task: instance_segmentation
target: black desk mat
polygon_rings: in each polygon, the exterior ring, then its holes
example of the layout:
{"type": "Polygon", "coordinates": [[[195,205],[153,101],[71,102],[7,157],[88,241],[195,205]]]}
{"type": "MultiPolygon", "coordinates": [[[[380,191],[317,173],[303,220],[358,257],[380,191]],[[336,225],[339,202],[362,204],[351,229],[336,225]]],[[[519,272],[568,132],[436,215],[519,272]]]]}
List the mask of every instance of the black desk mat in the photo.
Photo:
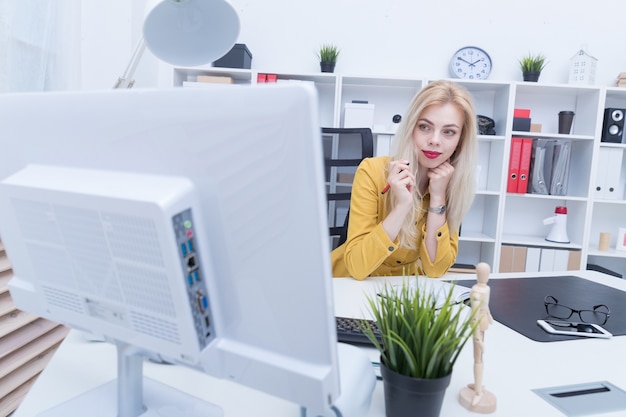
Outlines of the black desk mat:
{"type": "MultiPolygon", "coordinates": [[[[536,320],[550,318],[546,313],[544,305],[544,297],[551,294],[562,304],[577,309],[589,309],[598,304],[606,304],[610,309],[610,316],[606,324],[602,326],[615,336],[626,335],[626,292],[578,277],[572,276],[557,276],[553,277],[495,279],[489,280],[488,284],[491,289],[489,306],[494,320],[535,341],[544,342],[578,339],[582,337],[549,334],[537,325],[536,320]]],[[[475,284],[476,280],[459,280],[457,284],[470,288],[475,284]]],[[[575,312],[568,321],[580,321],[575,312]]]]}

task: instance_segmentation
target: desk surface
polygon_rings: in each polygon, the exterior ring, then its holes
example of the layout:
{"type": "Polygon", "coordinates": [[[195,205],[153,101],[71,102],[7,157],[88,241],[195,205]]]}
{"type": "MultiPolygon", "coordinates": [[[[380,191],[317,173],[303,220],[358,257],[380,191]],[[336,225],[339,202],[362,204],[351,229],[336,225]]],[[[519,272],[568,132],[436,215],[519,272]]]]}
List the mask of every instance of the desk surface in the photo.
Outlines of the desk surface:
{"type": "MultiPolygon", "coordinates": [[[[490,415],[511,417],[535,415],[544,417],[565,415],[530,390],[534,389],[601,381],[608,381],[626,390],[626,371],[622,360],[626,350],[626,336],[621,336],[606,340],[585,339],[551,343],[535,342],[496,322],[490,326],[485,336],[486,350],[484,354],[484,385],[497,397],[497,411],[490,415]]],[[[34,417],[41,411],[115,378],[116,355],[114,347],[106,343],[88,342],[80,332],[72,331],[42,373],[13,417],[34,417]]],[[[226,417],[248,415],[299,416],[299,409],[297,405],[227,381],[214,378],[180,366],[145,363],[144,375],[221,406],[226,417]]],[[[400,277],[359,280],[333,279],[336,316],[361,316],[366,309],[364,294],[372,294],[384,280],[400,282],[400,277]]],[[[459,390],[473,381],[473,365],[472,344],[468,343],[456,363],[441,413],[442,417],[477,416],[460,406],[457,399],[459,390]]],[[[572,274],[626,291],[626,281],[591,271],[572,274]]],[[[385,416],[382,383],[378,382],[373,395],[369,416],[385,416]]],[[[531,276],[548,279],[551,274],[493,274],[492,279],[531,276]]],[[[448,274],[443,279],[470,279],[473,275],[461,274],[448,274]]],[[[372,359],[377,359],[379,354],[373,349],[366,349],[372,359]]],[[[622,413],[602,414],[608,416],[624,415],[622,413]]]]}

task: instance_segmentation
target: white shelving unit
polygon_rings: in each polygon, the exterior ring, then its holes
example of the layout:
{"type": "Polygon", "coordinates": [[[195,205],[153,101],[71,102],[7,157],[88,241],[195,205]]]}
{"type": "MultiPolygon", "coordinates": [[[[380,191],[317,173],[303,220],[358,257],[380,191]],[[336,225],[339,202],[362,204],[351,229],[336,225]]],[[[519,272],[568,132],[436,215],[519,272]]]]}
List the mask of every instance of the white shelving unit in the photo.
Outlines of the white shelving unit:
{"type": "MultiPolygon", "coordinates": [[[[562,249],[580,252],[580,269],[592,264],[609,269],[626,277],[626,251],[615,251],[618,227],[626,227],[626,195],[622,189],[618,199],[600,199],[596,192],[598,172],[603,167],[598,155],[603,148],[625,151],[626,145],[601,142],[604,111],[605,107],[626,108],[626,89],[602,87],[515,82],[465,81],[456,80],[470,91],[478,114],[493,118],[496,126],[496,135],[480,135],[478,139],[477,194],[473,205],[462,224],[457,263],[474,264],[483,261],[489,263],[494,271],[498,271],[502,245],[538,247],[549,249],[562,249]],[[551,139],[567,139],[572,145],[567,194],[562,196],[506,193],[511,138],[515,136],[551,139]],[[543,219],[553,216],[556,206],[567,206],[569,244],[550,243],[545,240],[551,226],[543,225],[543,219]],[[532,122],[542,124],[541,132],[512,131],[514,108],[530,109],[532,122]],[[574,110],[575,116],[571,135],[558,134],[558,113],[562,110],[574,110]],[[611,232],[611,250],[598,251],[599,232],[611,232]]],[[[395,129],[393,115],[403,115],[412,97],[432,80],[395,77],[359,76],[326,73],[302,74],[282,73],[270,70],[245,70],[207,67],[203,68],[172,68],[169,73],[174,75],[164,82],[164,86],[182,86],[201,74],[231,76],[236,85],[255,84],[259,73],[276,74],[278,82],[312,82],[318,91],[320,124],[324,127],[343,127],[343,104],[358,100],[365,100],[375,105],[373,128],[376,155],[387,154],[395,129]]],[[[612,174],[622,186],[626,181],[626,155],[622,155],[622,165],[612,174]]]]}

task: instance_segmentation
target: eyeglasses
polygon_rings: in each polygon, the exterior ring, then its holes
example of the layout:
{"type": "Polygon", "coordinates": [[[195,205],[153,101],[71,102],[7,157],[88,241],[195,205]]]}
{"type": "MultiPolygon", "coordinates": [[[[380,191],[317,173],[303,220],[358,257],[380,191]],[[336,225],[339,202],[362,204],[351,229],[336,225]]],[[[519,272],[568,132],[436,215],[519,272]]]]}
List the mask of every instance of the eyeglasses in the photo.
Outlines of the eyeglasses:
{"type": "Polygon", "coordinates": [[[544,303],[547,314],[553,317],[561,319],[569,319],[573,313],[577,313],[582,322],[604,325],[610,316],[610,311],[609,307],[603,304],[595,305],[592,310],[577,310],[567,306],[558,303],[558,301],[554,296],[549,295],[544,298],[544,303]]]}

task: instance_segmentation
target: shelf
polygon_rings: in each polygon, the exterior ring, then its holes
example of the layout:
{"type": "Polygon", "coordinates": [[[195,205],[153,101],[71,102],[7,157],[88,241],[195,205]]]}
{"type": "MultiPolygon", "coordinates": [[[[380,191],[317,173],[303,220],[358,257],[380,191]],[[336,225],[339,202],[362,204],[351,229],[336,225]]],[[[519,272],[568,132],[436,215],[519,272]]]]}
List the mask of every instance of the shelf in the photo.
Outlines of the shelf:
{"type": "Polygon", "coordinates": [[[626,206],[626,200],[609,200],[601,199],[598,199],[594,200],[595,205],[596,204],[616,205],[622,205],[626,206]]]}
{"type": "Polygon", "coordinates": [[[471,242],[485,242],[490,243],[488,242],[495,243],[495,238],[482,233],[472,232],[466,232],[461,229],[461,235],[459,239],[460,241],[471,242]]]}
{"type": "MultiPolygon", "coordinates": [[[[509,245],[529,246],[540,247],[554,248],[569,249],[569,250],[576,249],[582,249],[582,245],[573,243],[568,244],[551,242],[545,240],[545,237],[534,236],[516,235],[503,235],[501,243],[509,245]]],[[[549,230],[547,230],[546,235],[548,234],[549,230]]]]}
{"type": "Polygon", "coordinates": [[[626,149],[626,144],[620,143],[601,142],[599,146],[605,148],[613,148],[626,149]]]}
{"type": "Polygon", "coordinates": [[[626,251],[619,251],[614,249],[610,249],[607,251],[601,251],[596,248],[598,247],[594,247],[593,250],[591,247],[588,251],[588,255],[593,256],[603,257],[618,258],[622,258],[626,259],[626,251]]]}
{"type": "Polygon", "coordinates": [[[555,139],[568,139],[574,141],[581,140],[590,141],[594,141],[596,137],[589,135],[580,135],[549,133],[540,132],[518,131],[513,131],[511,136],[516,136],[536,138],[555,139]]]}
{"type": "MultiPolygon", "coordinates": [[[[614,87],[586,86],[524,82],[495,82],[484,80],[454,80],[469,91],[477,114],[492,118],[495,124],[495,135],[477,135],[476,194],[472,206],[463,220],[457,262],[473,264],[483,261],[489,263],[493,271],[499,268],[501,244],[580,250],[582,266],[591,262],[606,264],[612,269],[626,273],[626,252],[613,251],[601,252],[596,249],[600,231],[613,234],[613,248],[618,227],[626,227],[626,200],[607,200],[597,191],[601,150],[612,148],[626,150],[626,143],[601,142],[604,108],[626,108],[626,89],[614,87]],[[550,195],[506,193],[511,140],[513,136],[571,141],[571,152],[567,196],[550,195]],[[573,244],[560,244],[544,241],[552,226],[543,224],[543,220],[554,215],[555,206],[566,206],[568,210],[568,236],[573,244]],[[541,124],[541,132],[512,131],[515,108],[529,109],[532,124],[541,124]],[[558,134],[558,113],[563,110],[575,111],[571,134],[558,134]]],[[[320,124],[325,127],[343,127],[344,105],[358,99],[375,105],[372,129],[375,140],[376,155],[386,155],[397,129],[391,118],[397,114],[403,115],[415,94],[434,80],[402,76],[390,76],[313,73],[295,73],[266,70],[247,70],[209,67],[174,68],[174,85],[182,85],[183,81],[191,81],[200,74],[229,75],[239,84],[256,84],[257,73],[276,73],[278,81],[296,80],[314,83],[318,93],[320,124]]],[[[622,182],[626,181],[626,156],[618,174],[622,182]]],[[[335,149],[340,155],[350,155],[353,145],[335,149]]],[[[350,186],[345,176],[335,187],[350,186]]]]}
{"type": "Polygon", "coordinates": [[[565,196],[549,195],[529,193],[506,193],[507,198],[522,199],[550,200],[564,203],[568,201],[577,202],[575,201],[582,202],[587,201],[587,197],[568,196],[570,195],[565,196]]]}

